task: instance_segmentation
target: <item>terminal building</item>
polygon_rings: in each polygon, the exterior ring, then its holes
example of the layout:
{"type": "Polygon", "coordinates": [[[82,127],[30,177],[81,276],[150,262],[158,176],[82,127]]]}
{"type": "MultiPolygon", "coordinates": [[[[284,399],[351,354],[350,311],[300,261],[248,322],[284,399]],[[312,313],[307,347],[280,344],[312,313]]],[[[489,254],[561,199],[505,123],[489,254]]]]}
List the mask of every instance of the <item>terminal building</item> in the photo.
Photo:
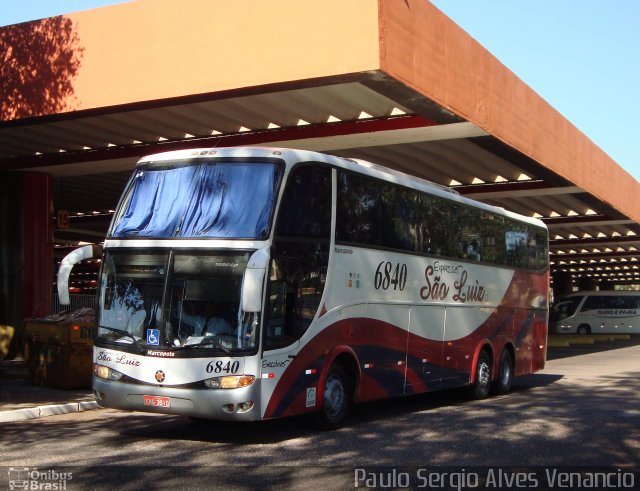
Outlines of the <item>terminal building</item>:
{"type": "MultiPolygon", "coordinates": [[[[352,0],[190,1],[187,7],[171,0],[140,0],[132,2],[0,28],[0,91],[0,324],[19,325],[24,318],[46,315],[55,308],[55,274],[58,261],[78,244],[102,242],[126,181],[140,156],[184,148],[251,145],[298,148],[364,159],[455,188],[460,194],[542,220],[549,226],[553,288],[556,295],[576,289],[611,289],[619,285],[640,284],[640,184],[474,39],[426,0],[352,0]]],[[[98,264],[91,263],[75,269],[70,283],[78,298],[95,293],[98,264]]]]}

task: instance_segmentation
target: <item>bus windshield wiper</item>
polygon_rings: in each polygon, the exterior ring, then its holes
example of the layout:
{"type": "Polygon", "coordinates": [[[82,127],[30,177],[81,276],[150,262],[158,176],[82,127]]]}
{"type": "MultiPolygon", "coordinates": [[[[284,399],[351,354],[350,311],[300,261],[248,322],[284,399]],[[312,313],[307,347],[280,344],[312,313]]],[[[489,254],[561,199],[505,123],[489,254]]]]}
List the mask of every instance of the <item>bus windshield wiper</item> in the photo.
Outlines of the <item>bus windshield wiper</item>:
{"type": "Polygon", "coordinates": [[[138,340],[132,333],[119,329],[111,327],[100,325],[98,329],[104,329],[120,334],[129,338],[131,338],[132,342],[131,344],[135,345],[140,352],[143,353],[145,352],[145,348],[139,344],[138,340]]]}
{"type": "Polygon", "coordinates": [[[219,349],[229,356],[232,354],[230,350],[221,344],[221,340],[213,336],[205,337],[200,341],[196,343],[191,344],[186,344],[182,346],[183,349],[200,347],[212,344],[214,343],[214,341],[218,343],[218,345],[214,347],[219,349]]]}

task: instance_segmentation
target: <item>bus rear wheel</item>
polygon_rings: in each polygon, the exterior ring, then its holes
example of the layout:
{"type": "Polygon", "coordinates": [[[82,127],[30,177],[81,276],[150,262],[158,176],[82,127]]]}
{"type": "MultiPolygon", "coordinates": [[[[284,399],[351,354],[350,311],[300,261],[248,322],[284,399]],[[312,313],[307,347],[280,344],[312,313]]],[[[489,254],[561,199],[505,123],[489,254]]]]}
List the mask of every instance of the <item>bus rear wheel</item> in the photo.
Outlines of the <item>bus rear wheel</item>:
{"type": "Polygon", "coordinates": [[[345,373],[344,369],[338,364],[333,364],[330,368],[328,372],[323,394],[323,405],[321,410],[315,415],[317,426],[323,429],[334,429],[340,427],[344,422],[351,406],[352,400],[349,380],[345,373]]]}
{"type": "Polygon", "coordinates": [[[510,391],[513,379],[513,364],[511,352],[507,349],[504,349],[501,354],[498,371],[498,378],[496,384],[496,392],[499,394],[505,394],[510,391]]]}
{"type": "Polygon", "coordinates": [[[470,388],[470,394],[473,399],[485,399],[490,394],[492,375],[491,368],[491,361],[488,352],[483,350],[479,355],[476,366],[474,382],[470,388]]]}

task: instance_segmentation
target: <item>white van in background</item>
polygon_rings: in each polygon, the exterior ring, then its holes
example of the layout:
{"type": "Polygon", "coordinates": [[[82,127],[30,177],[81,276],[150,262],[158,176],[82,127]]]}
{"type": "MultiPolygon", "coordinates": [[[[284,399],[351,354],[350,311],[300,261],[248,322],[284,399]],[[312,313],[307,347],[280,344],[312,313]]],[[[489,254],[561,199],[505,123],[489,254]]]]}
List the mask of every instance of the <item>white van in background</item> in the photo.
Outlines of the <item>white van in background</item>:
{"type": "Polygon", "coordinates": [[[562,297],[555,303],[550,312],[550,330],[559,333],[595,334],[602,333],[640,333],[640,291],[586,291],[570,294],[562,297]]]}

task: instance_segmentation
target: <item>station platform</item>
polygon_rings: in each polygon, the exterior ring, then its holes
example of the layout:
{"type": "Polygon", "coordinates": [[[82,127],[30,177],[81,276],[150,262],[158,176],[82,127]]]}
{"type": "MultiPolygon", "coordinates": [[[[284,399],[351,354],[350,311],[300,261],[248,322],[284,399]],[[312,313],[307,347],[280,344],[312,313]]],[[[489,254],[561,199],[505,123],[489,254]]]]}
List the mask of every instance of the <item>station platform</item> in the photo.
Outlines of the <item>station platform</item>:
{"type": "Polygon", "coordinates": [[[26,364],[22,359],[7,361],[0,361],[0,424],[6,422],[21,421],[55,415],[90,410],[99,408],[90,388],[70,390],[58,389],[33,385],[30,381],[29,374],[26,364]]]}

